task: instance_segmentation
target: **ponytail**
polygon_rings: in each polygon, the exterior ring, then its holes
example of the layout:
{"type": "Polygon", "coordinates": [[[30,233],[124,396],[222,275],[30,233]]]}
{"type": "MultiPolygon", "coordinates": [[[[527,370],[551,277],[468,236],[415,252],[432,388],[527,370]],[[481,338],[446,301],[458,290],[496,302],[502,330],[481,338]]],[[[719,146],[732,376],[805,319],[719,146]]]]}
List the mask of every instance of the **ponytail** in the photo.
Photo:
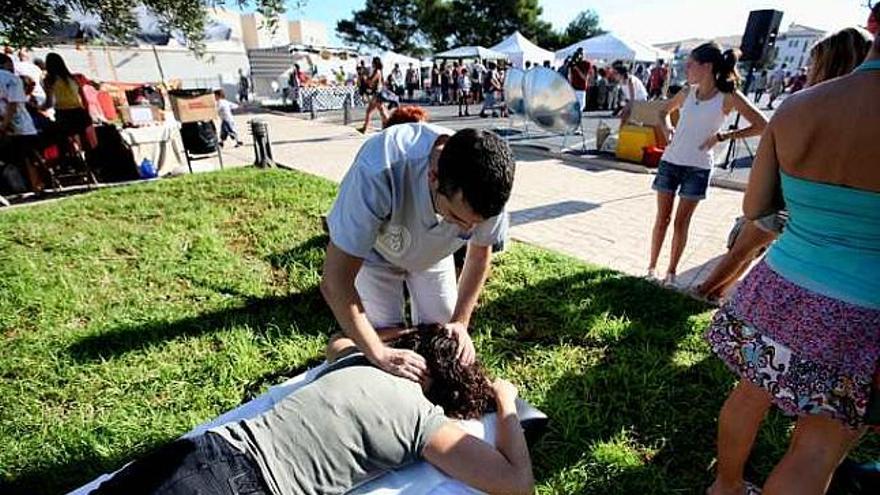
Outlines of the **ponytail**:
{"type": "Polygon", "coordinates": [[[732,93],[737,89],[740,77],[736,68],[739,58],[739,54],[738,50],[730,49],[723,52],[718,44],[714,42],[710,42],[700,45],[691,52],[691,57],[701,64],[712,63],[712,72],[714,77],[716,88],[723,93],[732,93]]]}
{"type": "Polygon", "coordinates": [[[739,59],[739,50],[729,49],[722,54],[722,58],[720,66],[715,74],[715,80],[717,89],[724,93],[731,93],[735,91],[739,85],[740,77],[736,67],[739,59]]]}

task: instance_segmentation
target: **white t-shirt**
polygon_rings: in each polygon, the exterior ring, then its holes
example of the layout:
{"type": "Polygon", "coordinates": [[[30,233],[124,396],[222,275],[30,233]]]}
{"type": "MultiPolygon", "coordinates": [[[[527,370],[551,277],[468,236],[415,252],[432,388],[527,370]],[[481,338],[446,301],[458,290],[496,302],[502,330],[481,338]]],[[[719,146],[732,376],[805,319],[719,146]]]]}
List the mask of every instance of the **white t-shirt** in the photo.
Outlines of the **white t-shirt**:
{"type": "Polygon", "coordinates": [[[31,62],[16,61],[14,64],[16,74],[27,76],[35,82],[33,93],[37,100],[41,105],[46,99],[46,94],[42,84],[43,78],[43,72],[38,66],[31,62]]]}
{"type": "Polygon", "coordinates": [[[632,83],[633,92],[632,96],[629,92],[628,84],[624,81],[623,88],[627,99],[631,99],[631,101],[647,101],[648,94],[645,86],[641,79],[632,75],[629,75],[629,79],[632,83]]]}
{"type": "Polygon", "coordinates": [[[217,101],[218,114],[221,120],[229,122],[234,122],[232,111],[238,108],[238,105],[225,99],[221,99],[217,101]]]}
{"type": "Polygon", "coordinates": [[[506,211],[479,224],[468,234],[462,233],[457,225],[443,220],[435,211],[431,197],[428,175],[432,148],[438,136],[453,134],[449,129],[429,124],[401,124],[392,127],[368,139],[361,148],[353,164],[341,184],[339,193],[328,217],[328,225],[332,242],[346,253],[371,263],[391,265],[412,272],[424,271],[449,256],[469,241],[482,246],[492,245],[505,239],[508,228],[508,216],[506,211]]]}
{"type": "Polygon", "coordinates": [[[25,104],[27,100],[24,92],[24,88],[20,77],[6,70],[0,69],[0,118],[5,118],[8,104],[17,104],[17,109],[11,121],[11,135],[36,135],[37,132],[32,119],[28,113],[25,104]]]}

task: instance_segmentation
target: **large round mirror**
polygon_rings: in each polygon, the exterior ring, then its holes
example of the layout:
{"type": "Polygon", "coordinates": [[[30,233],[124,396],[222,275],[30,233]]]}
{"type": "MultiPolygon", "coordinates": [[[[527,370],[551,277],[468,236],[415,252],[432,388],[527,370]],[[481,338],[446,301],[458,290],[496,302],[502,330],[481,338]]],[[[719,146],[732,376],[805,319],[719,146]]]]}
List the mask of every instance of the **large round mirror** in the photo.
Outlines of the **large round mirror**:
{"type": "Polygon", "coordinates": [[[523,93],[526,113],[535,124],[548,131],[562,134],[572,132],[580,126],[581,112],[574,90],[568,81],[555,71],[541,67],[537,67],[526,72],[523,81],[523,93]]]}
{"type": "Polygon", "coordinates": [[[526,116],[523,89],[523,81],[525,74],[523,70],[515,68],[511,68],[506,72],[503,88],[505,100],[509,113],[526,116]]]}

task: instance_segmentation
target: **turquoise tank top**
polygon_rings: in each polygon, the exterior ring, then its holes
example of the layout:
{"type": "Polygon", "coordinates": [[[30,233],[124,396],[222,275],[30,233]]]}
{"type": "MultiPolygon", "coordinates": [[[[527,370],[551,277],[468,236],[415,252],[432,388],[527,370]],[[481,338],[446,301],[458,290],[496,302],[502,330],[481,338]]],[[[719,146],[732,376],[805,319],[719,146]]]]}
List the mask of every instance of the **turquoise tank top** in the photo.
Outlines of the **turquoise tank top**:
{"type": "MultiPolygon", "coordinates": [[[[769,250],[765,260],[772,269],[788,280],[809,290],[856,305],[880,310],[880,193],[802,179],[780,172],[782,189],[790,217],[784,232],[769,250]]],[[[880,60],[862,64],[858,70],[880,70],[880,60]]]]}

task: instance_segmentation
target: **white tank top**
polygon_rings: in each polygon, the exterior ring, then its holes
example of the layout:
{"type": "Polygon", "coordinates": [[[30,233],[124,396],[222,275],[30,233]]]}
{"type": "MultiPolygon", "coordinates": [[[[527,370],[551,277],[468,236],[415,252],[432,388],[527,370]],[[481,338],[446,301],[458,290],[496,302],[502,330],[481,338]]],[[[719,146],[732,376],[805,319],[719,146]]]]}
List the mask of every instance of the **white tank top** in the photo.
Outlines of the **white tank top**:
{"type": "Polygon", "coordinates": [[[633,90],[632,101],[647,101],[648,95],[645,85],[643,83],[639,78],[629,74],[630,81],[632,81],[633,90]]]}
{"type": "Polygon", "coordinates": [[[696,96],[696,88],[691,88],[680,111],[680,118],[675,130],[672,141],[663,153],[662,159],[674,165],[695,167],[703,169],[711,169],[714,164],[714,151],[710,149],[704,151],[699,148],[706,140],[721,130],[727,118],[723,111],[724,93],[718,91],[714,97],[705,101],[697,101],[696,96]]]}

